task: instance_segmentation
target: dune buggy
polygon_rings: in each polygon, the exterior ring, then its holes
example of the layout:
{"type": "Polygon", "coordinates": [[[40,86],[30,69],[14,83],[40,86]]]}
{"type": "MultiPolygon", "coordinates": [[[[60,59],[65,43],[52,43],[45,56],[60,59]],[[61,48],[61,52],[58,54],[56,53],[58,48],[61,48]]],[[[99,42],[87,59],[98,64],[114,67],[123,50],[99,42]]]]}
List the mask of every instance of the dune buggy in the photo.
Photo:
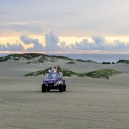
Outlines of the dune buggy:
{"type": "Polygon", "coordinates": [[[42,88],[42,92],[47,92],[45,91],[50,92],[51,89],[58,89],[60,93],[61,92],[66,91],[66,85],[65,80],[61,77],[59,73],[48,73],[45,75],[45,79],[43,81],[42,88]]]}

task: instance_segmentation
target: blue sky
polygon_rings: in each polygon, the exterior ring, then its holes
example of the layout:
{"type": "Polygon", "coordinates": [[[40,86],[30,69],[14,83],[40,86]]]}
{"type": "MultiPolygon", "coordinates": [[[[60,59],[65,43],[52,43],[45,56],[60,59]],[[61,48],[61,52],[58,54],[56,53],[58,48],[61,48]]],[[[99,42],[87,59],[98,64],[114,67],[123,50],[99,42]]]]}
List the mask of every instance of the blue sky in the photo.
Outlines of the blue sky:
{"type": "Polygon", "coordinates": [[[111,1],[103,0],[46,0],[0,0],[0,53],[8,51],[9,52],[15,51],[48,52],[76,52],[74,53],[83,52],[128,52],[129,48],[129,8],[128,10],[129,0],[113,0],[111,1]]]}

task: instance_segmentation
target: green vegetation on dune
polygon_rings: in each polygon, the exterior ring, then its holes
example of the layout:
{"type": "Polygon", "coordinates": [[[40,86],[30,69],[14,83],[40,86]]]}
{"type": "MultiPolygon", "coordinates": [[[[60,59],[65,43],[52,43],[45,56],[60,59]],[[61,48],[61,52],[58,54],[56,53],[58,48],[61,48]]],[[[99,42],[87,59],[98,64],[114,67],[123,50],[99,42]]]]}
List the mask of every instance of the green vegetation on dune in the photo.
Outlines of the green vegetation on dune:
{"type": "MultiPolygon", "coordinates": [[[[129,60],[118,60],[116,63],[122,63],[129,64],[129,60]]],[[[111,62],[102,62],[102,64],[116,64],[114,63],[116,62],[109,63],[111,62]]]]}
{"type": "MultiPolygon", "coordinates": [[[[117,74],[118,74],[122,73],[114,70],[106,69],[104,69],[98,70],[86,73],[77,73],[67,69],[61,69],[61,73],[62,72],[64,77],[68,76],[69,77],[73,75],[76,75],[78,77],[85,77],[98,78],[102,78],[109,79],[109,77],[117,74]]],[[[38,71],[29,73],[23,76],[32,76],[45,75],[48,71],[48,69],[46,69],[44,70],[38,71]]]]}
{"type": "Polygon", "coordinates": [[[48,69],[44,69],[46,70],[42,70],[34,72],[29,73],[23,76],[32,76],[45,75],[48,71],[48,69]]]}
{"type": "Polygon", "coordinates": [[[35,53],[26,53],[22,54],[12,54],[2,57],[0,57],[0,62],[3,62],[9,60],[21,60],[19,59],[23,58],[27,60],[28,60],[41,56],[47,56],[45,54],[35,53]]]}
{"type": "Polygon", "coordinates": [[[85,60],[80,59],[76,59],[76,61],[81,62],[85,62],[85,60]]]}
{"type": "Polygon", "coordinates": [[[0,57],[0,62],[3,62],[8,60],[8,58],[6,57],[0,57]]]}
{"type": "Polygon", "coordinates": [[[11,54],[4,57],[0,57],[0,62],[3,62],[9,60],[13,60],[17,61],[22,60],[27,60],[29,61],[25,63],[27,64],[36,63],[44,63],[49,61],[50,62],[56,62],[59,60],[57,59],[66,60],[73,60],[70,58],[65,56],[61,56],[49,55],[38,53],[26,53],[22,54],[11,54]]]}
{"type": "MultiPolygon", "coordinates": [[[[49,68],[47,68],[47,69],[34,72],[29,73],[23,76],[32,76],[45,75],[48,71],[49,68]]],[[[78,74],[70,70],[65,69],[61,69],[61,73],[62,72],[64,77],[67,76],[77,75],[78,74]]]]}
{"type": "Polygon", "coordinates": [[[100,69],[102,70],[98,70],[86,73],[82,73],[78,74],[78,77],[83,77],[87,76],[85,77],[98,78],[104,78],[109,79],[109,77],[117,74],[118,74],[122,73],[114,70],[106,69],[100,69]]]}
{"type": "Polygon", "coordinates": [[[66,76],[70,76],[69,77],[73,75],[77,75],[78,74],[70,70],[66,69],[62,69],[61,72],[62,72],[64,77],[66,76]]]}
{"type": "Polygon", "coordinates": [[[93,63],[97,63],[97,62],[90,60],[88,60],[76,59],[76,61],[81,62],[93,63]]]}
{"type": "Polygon", "coordinates": [[[129,64],[129,60],[121,60],[117,61],[117,63],[124,63],[129,64]]]}
{"type": "Polygon", "coordinates": [[[75,64],[75,62],[74,62],[70,61],[72,62],[68,62],[65,64],[75,64]]]}
{"type": "Polygon", "coordinates": [[[111,62],[102,62],[102,64],[115,64],[115,62],[109,63],[111,62]]]}
{"type": "Polygon", "coordinates": [[[112,64],[109,62],[102,62],[102,64],[112,64]]]}

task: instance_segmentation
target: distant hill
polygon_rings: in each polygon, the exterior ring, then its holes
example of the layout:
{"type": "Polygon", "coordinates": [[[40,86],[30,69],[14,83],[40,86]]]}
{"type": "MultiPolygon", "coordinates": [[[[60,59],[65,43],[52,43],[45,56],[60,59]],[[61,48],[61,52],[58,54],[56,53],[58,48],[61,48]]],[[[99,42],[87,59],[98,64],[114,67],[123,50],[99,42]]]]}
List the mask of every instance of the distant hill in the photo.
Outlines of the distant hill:
{"type": "Polygon", "coordinates": [[[61,56],[49,55],[37,53],[25,53],[23,54],[12,54],[2,57],[0,57],[0,62],[3,62],[11,60],[17,61],[24,60],[28,62],[26,62],[27,64],[34,63],[43,63],[47,61],[48,63],[48,61],[52,62],[56,62],[58,58],[59,59],[64,60],[70,60],[68,61],[74,60],[70,58],[65,56],[61,56]]]}
{"type": "Polygon", "coordinates": [[[12,54],[2,57],[0,57],[0,62],[11,61],[9,60],[16,61],[25,61],[27,65],[28,64],[35,64],[49,62],[58,62],[58,60],[65,60],[70,61],[67,63],[65,64],[73,64],[76,62],[78,62],[87,63],[85,62],[92,63],[97,63],[97,62],[90,60],[86,60],[78,59],[74,60],[68,57],[66,56],[49,55],[45,54],[37,53],[25,53],[23,54],[12,54]],[[75,62],[73,63],[70,62],[72,62],[75,61],[75,62]]]}

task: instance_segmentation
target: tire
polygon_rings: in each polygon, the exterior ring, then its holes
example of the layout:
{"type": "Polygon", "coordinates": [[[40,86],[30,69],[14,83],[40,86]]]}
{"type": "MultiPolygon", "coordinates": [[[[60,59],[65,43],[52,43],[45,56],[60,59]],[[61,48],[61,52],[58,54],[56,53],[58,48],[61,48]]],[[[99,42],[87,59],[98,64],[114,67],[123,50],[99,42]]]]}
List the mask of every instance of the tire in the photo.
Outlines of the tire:
{"type": "Polygon", "coordinates": [[[63,91],[66,91],[66,85],[63,85],[63,91]]]}
{"type": "Polygon", "coordinates": [[[63,92],[63,85],[61,84],[59,84],[59,92],[63,92]]]}
{"type": "Polygon", "coordinates": [[[45,84],[42,84],[42,92],[46,92],[46,88],[45,84]]]}
{"type": "Polygon", "coordinates": [[[47,88],[47,92],[50,92],[50,88],[48,86],[47,88]]]}

